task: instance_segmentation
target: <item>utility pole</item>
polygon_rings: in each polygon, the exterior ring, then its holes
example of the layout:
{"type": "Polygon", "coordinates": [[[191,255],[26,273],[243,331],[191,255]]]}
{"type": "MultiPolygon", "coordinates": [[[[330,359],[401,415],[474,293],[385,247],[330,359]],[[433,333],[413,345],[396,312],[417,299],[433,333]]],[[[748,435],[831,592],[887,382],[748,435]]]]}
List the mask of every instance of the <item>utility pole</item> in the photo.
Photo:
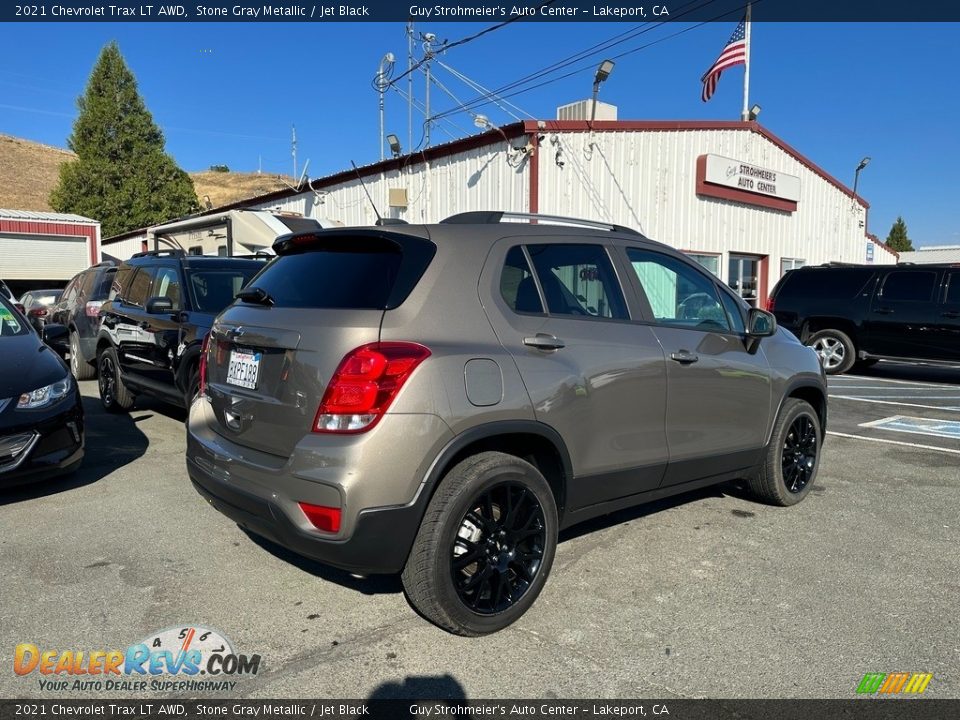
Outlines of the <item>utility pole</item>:
{"type": "Polygon", "coordinates": [[[413,65],[414,61],[413,57],[414,49],[414,24],[412,20],[407,23],[408,54],[407,77],[408,123],[408,141],[407,146],[408,150],[412,150],[413,144],[413,65]]]}
{"type": "Polygon", "coordinates": [[[431,124],[430,94],[431,76],[431,62],[433,55],[432,43],[437,39],[434,33],[423,33],[421,36],[423,40],[425,77],[426,78],[425,91],[425,106],[424,147],[429,148],[431,144],[430,136],[431,124]]]}
{"type": "Polygon", "coordinates": [[[380,161],[385,160],[384,143],[385,133],[384,122],[385,106],[384,99],[385,91],[389,87],[388,74],[392,68],[395,61],[394,54],[388,51],[383,57],[380,62],[376,79],[376,84],[379,96],[379,136],[378,143],[380,147],[380,161]]]}

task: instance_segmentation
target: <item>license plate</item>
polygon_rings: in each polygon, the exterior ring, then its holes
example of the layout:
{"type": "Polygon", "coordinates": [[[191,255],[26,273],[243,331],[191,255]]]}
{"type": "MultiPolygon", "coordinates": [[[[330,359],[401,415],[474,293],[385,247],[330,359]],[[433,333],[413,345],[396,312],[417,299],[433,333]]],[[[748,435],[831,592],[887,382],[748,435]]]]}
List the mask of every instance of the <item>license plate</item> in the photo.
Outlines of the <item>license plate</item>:
{"type": "Polygon", "coordinates": [[[259,369],[262,353],[232,350],[230,356],[226,381],[230,384],[249,389],[255,389],[258,381],[259,369]]]}

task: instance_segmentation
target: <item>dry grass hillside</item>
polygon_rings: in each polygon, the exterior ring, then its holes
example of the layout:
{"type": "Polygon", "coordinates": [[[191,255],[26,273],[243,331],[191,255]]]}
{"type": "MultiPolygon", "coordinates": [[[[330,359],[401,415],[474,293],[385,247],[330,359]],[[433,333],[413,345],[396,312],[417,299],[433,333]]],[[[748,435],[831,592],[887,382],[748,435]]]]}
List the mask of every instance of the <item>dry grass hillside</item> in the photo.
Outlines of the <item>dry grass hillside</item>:
{"type": "MultiPolygon", "coordinates": [[[[50,211],[49,196],[58,181],[60,165],[76,157],[70,151],[6,135],[0,134],[0,208],[23,210],[50,211]]],[[[291,178],[265,174],[232,172],[226,173],[205,171],[190,173],[202,208],[207,207],[206,197],[216,207],[287,187],[284,181],[291,182],[291,178]]]]}

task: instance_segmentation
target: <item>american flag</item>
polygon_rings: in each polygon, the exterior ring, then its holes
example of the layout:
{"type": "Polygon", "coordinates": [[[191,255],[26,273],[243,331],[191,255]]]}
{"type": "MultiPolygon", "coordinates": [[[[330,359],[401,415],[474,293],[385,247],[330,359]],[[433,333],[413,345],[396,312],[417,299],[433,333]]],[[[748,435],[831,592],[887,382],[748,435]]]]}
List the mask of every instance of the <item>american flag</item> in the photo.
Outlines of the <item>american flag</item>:
{"type": "Polygon", "coordinates": [[[703,102],[709,101],[714,93],[722,71],[737,65],[742,65],[746,63],[746,40],[745,36],[746,28],[744,19],[739,23],[728,42],[714,63],[701,79],[703,84],[701,98],[703,102]]]}

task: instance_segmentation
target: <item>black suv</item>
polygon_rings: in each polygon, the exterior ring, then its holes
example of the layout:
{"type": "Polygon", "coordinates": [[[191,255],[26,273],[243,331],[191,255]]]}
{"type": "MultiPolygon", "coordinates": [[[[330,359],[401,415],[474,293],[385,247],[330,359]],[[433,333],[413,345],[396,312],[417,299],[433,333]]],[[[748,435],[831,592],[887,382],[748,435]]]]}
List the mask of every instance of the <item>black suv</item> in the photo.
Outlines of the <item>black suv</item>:
{"type": "Polygon", "coordinates": [[[99,310],[109,293],[112,279],[117,270],[116,262],[105,261],[81,272],[70,280],[59,299],[50,312],[49,322],[67,327],[69,331],[70,370],[76,379],[83,380],[92,378],[96,372],[94,365],[96,358],[96,342],[99,329],[99,310]]]}
{"type": "Polygon", "coordinates": [[[817,350],[827,374],[841,374],[856,366],[863,367],[882,359],[907,360],[947,364],[960,363],[960,265],[904,265],[887,266],[822,266],[801,268],[787,272],[771,293],[768,308],[775,313],[778,323],[790,330],[803,342],[817,350]]]}
{"type": "Polygon", "coordinates": [[[239,291],[264,265],[264,260],[189,256],[178,250],[162,250],[135,254],[132,259],[121,264],[113,277],[109,298],[99,310],[101,321],[96,343],[97,366],[101,401],[107,411],[123,411],[131,408],[138,394],[145,393],[182,407],[187,407],[199,391],[199,365],[201,347],[216,315],[232,302],[239,291]]]}

